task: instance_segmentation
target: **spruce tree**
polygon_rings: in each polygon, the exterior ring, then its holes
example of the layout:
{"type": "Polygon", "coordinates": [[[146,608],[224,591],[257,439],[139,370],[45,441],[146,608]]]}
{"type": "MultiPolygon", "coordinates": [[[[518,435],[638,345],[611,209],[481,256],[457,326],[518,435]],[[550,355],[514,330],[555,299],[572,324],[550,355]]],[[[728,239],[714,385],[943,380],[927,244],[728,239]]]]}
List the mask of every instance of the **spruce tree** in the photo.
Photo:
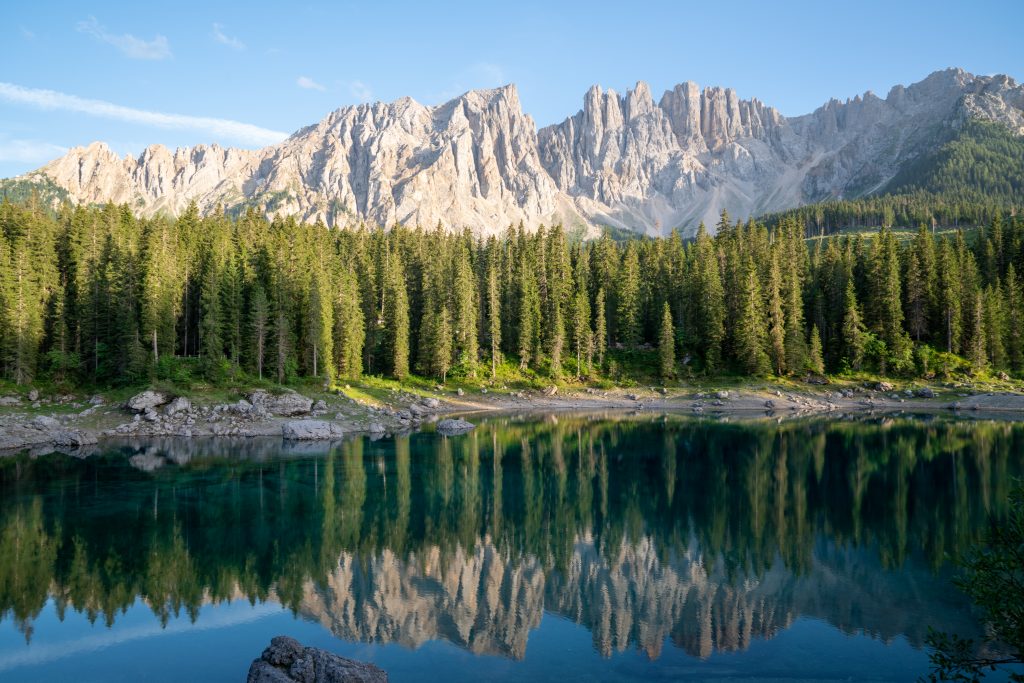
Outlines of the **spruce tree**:
{"type": "Polygon", "coordinates": [[[809,344],[809,350],[807,364],[807,369],[811,372],[818,374],[824,373],[824,364],[821,338],[817,326],[813,325],[811,330],[809,344]]]}
{"type": "Polygon", "coordinates": [[[739,302],[738,316],[735,322],[734,338],[736,359],[740,368],[744,373],[752,375],[761,375],[768,371],[770,365],[768,356],[765,350],[767,333],[767,327],[764,315],[762,295],[755,266],[751,261],[746,267],[746,276],[741,280],[742,288],[738,294],[739,302]]]}
{"type": "Polygon", "coordinates": [[[497,258],[493,255],[488,265],[487,278],[487,302],[488,330],[492,379],[496,377],[497,369],[501,356],[501,318],[502,314],[498,264],[494,262],[497,258]]]}
{"type": "Polygon", "coordinates": [[[250,299],[250,328],[252,336],[252,351],[258,377],[262,380],[267,340],[269,331],[270,319],[269,305],[264,288],[258,280],[254,283],[250,299]]]}
{"type": "Polygon", "coordinates": [[[597,359],[597,363],[600,368],[604,368],[605,355],[607,351],[607,331],[608,327],[606,317],[606,293],[603,286],[598,289],[595,305],[596,310],[593,335],[594,339],[594,352],[597,359]]]}
{"type": "Polygon", "coordinates": [[[856,297],[853,281],[851,277],[847,282],[845,294],[845,307],[842,328],[843,350],[844,357],[851,369],[857,371],[861,369],[865,354],[865,331],[856,297]]]}
{"type": "Polygon", "coordinates": [[[639,255],[633,241],[626,248],[616,287],[616,298],[617,302],[616,315],[616,340],[628,348],[635,348],[641,342],[640,277],[639,255]]]}
{"type": "Polygon", "coordinates": [[[658,340],[659,368],[662,379],[667,380],[675,377],[675,333],[671,311],[669,304],[667,302],[663,304],[663,310],[658,340]]]}
{"type": "Polygon", "coordinates": [[[783,375],[786,371],[786,361],[787,357],[785,345],[786,329],[781,294],[781,276],[777,251],[773,250],[769,268],[768,289],[768,316],[769,354],[773,370],[776,375],[783,375]]]}

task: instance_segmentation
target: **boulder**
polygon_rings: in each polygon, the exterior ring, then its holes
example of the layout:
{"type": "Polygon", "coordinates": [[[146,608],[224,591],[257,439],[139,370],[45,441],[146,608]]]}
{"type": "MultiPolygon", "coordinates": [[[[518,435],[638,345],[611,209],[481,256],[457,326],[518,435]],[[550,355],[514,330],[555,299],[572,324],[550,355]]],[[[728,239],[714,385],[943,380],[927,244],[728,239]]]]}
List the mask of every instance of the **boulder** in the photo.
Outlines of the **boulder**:
{"type": "Polygon", "coordinates": [[[72,447],[75,448],[87,445],[97,444],[97,439],[93,434],[77,430],[59,430],[53,434],[53,443],[58,446],[72,447]]]}
{"type": "Polygon", "coordinates": [[[168,416],[173,416],[181,412],[187,412],[191,410],[191,404],[190,400],[184,397],[177,397],[167,404],[163,412],[168,416]]]}
{"type": "Polygon", "coordinates": [[[248,672],[247,683],[388,683],[387,673],[374,665],[345,658],[317,648],[307,647],[286,635],[273,638],[269,647],[265,649],[260,658],[253,661],[248,672]]]}
{"type": "Polygon", "coordinates": [[[15,396],[0,396],[0,406],[12,406],[19,405],[21,401],[19,397],[15,396]]]}
{"type": "Polygon", "coordinates": [[[327,411],[327,405],[325,400],[320,399],[315,402],[312,407],[312,410],[317,411],[327,411]]]}
{"type": "Polygon", "coordinates": [[[728,390],[721,390],[717,391],[715,395],[717,399],[723,399],[721,400],[727,399],[731,396],[728,390]]]}
{"type": "Polygon", "coordinates": [[[935,391],[930,387],[923,387],[915,391],[916,396],[923,398],[930,399],[936,397],[935,391]]]}
{"type": "Polygon", "coordinates": [[[436,409],[440,407],[440,402],[438,399],[430,397],[431,398],[426,398],[422,401],[422,405],[427,408],[432,409],[436,409]]]}
{"type": "Polygon", "coordinates": [[[383,434],[387,431],[385,426],[378,422],[374,422],[369,425],[369,432],[372,434],[383,434]]]}
{"type": "Polygon", "coordinates": [[[336,439],[344,436],[344,431],[340,426],[330,422],[318,420],[298,420],[286,422],[282,425],[282,437],[287,440],[323,440],[336,439]]]}
{"type": "Polygon", "coordinates": [[[894,387],[891,383],[884,381],[880,381],[876,383],[874,388],[878,391],[883,392],[889,392],[893,391],[894,387]]]}
{"type": "Polygon", "coordinates": [[[61,426],[59,421],[52,417],[39,415],[32,422],[33,427],[41,431],[47,431],[51,432],[60,429],[61,426]]]}
{"type": "Polygon", "coordinates": [[[165,404],[172,399],[162,392],[151,390],[146,390],[128,399],[125,407],[137,413],[143,413],[148,409],[152,409],[165,404]]]}
{"type": "Polygon", "coordinates": [[[34,388],[29,391],[28,396],[28,400],[34,402],[39,400],[40,395],[38,390],[34,388]]]}
{"type": "Polygon", "coordinates": [[[284,416],[295,416],[309,413],[312,409],[313,401],[309,398],[290,390],[278,395],[273,395],[264,390],[257,390],[249,394],[248,398],[252,405],[264,408],[269,413],[284,416]]]}
{"type": "Polygon", "coordinates": [[[474,424],[460,418],[455,419],[445,419],[438,422],[436,426],[436,432],[446,435],[455,435],[465,433],[475,428],[474,424]]]}

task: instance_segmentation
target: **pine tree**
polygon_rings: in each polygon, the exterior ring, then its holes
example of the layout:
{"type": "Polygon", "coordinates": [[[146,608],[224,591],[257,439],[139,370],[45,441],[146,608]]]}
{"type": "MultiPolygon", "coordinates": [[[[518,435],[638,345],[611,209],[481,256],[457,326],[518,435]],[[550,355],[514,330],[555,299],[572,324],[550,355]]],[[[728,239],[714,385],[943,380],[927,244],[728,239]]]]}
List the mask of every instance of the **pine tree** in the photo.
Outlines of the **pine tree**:
{"type": "Polygon", "coordinates": [[[257,279],[253,287],[250,299],[250,327],[252,335],[252,350],[258,376],[262,381],[267,339],[269,331],[270,316],[269,305],[264,289],[257,279]]]}
{"type": "Polygon", "coordinates": [[[853,279],[849,278],[847,282],[845,297],[845,308],[842,327],[843,351],[844,357],[852,370],[859,371],[863,363],[865,352],[865,330],[857,302],[853,279]]]}
{"type": "Polygon", "coordinates": [[[497,374],[497,367],[500,362],[501,354],[501,318],[502,314],[498,265],[494,253],[488,265],[487,278],[487,298],[488,332],[490,345],[491,377],[495,378],[497,374]]]}
{"type": "Polygon", "coordinates": [[[616,340],[628,348],[634,348],[639,345],[641,339],[640,318],[640,272],[639,259],[635,243],[631,242],[626,248],[616,287],[617,306],[616,311],[616,340]]]}
{"type": "Polygon", "coordinates": [[[403,273],[404,267],[399,255],[395,254],[390,257],[385,277],[385,287],[382,299],[385,311],[385,334],[389,368],[392,376],[401,381],[409,375],[409,306],[407,289],[403,273]]]}
{"type": "Polygon", "coordinates": [[[777,251],[773,250],[769,269],[768,288],[768,318],[769,354],[773,370],[778,375],[783,375],[786,371],[786,350],[785,345],[786,329],[781,294],[781,276],[777,251]]]}
{"type": "Polygon", "coordinates": [[[594,339],[594,352],[597,358],[597,363],[599,367],[604,367],[605,355],[607,351],[607,329],[608,329],[606,317],[606,295],[604,287],[600,287],[598,291],[595,303],[596,310],[593,335],[594,339]]]}
{"type": "Polygon", "coordinates": [[[1022,298],[1021,286],[1014,266],[1011,262],[1007,268],[1004,299],[1006,315],[1006,342],[1007,362],[1014,373],[1021,373],[1024,369],[1024,334],[1022,334],[1022,325],[1024,325],[1024,302],[1022,298]]]}
{"type": "Polygon", "coordinates": [[[813,325],[811,331],[809,343],[809,349],[807,365],[807,369],[811,372],[818,374],[824,373],[824,364],[821,339],[817,326],[813,325]]]}
{"type": "Polygon", "coordinates": [[[735,333],[734,337],[736,358],[742,371],[751,375],[762,375],[770,368],[768,355],[765,351],[767,328],[763,308],[763,302],[756,269],[753,263],[748,263],[745,276],[742,281],[742,289],[739,293],[739,302],[738,317],[735,323],[735,333]]]}
{"type": "Polygon", "coordinates": [[[309,349],[312,363],[312,376],[317,377],[323,376],[326,384],[330,384],[334,378],[333,355],[333,317],[334,309],[329,288],[322,280],[322,275],[314,270],[310,278],[307,315],[307,329],[309,349]]]}
{"type": "Polygon", "coordinates": [[[663,306],[663,310],[660,330],[658,347],[660,375],[665,380],[673,378],[675,374],[675,333],[670,305],[666,302],[663,306]]]}
{"type": "Polygon", "coordinates": [[[694,250],[692,268],[691,299],[695,349],[703,360],[705,368],[711,372],[718,370],[722,357],[722,344],[725,337],[725,311],[724,294],[714,242],[701,224],[698,229],[694,250]]]}
{"type": "Polygon", "coordinates": [[[358,283],[353,268],[349,266],[341,270],[337,277],[337,288],[334,301],[334,366],[340,376],[354,378],[359,377],[362,372],[364,345],[366,338],[364,314],[360,299],[358,283]]]}
{"type": "Polygon", "coordinates": [[[971,301],[969,312],[970,327],[966,348],[967,357],[975,371],[985,371],[988,366],[988,359],[986,345],[988,339],[985,324],[985,304],[982,290],[975,288],[971,301]]]}

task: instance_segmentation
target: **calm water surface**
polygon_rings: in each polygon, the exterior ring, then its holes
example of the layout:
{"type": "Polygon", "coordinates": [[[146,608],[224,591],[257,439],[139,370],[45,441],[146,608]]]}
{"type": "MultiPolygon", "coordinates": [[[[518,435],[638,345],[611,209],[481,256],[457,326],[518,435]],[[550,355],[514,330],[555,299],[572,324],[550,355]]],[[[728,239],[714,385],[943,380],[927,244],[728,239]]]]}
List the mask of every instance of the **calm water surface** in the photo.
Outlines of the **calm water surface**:
{"type": "Polygon", "coordinates": [[[1008,423],[910,419],[731,424],[677,417],[562,415],[550,418],[488,418],[470,435],[451,438],[430,434],[290,447],[276,440],[149,441],[109,444],[89,457],[11,457],[0,460],[0,677],[1,681],[238,681],[272,636],[280,634],[384,667],[395,681],[436,680],[912,680],[928,670],[923,644],[929,625],[977,638],[980,626],[968,603],[950,584],[949,558],[977,541],[990,515],[1002,515],[1013,479],[1024,474],[1024,426],[1008,423]]]}

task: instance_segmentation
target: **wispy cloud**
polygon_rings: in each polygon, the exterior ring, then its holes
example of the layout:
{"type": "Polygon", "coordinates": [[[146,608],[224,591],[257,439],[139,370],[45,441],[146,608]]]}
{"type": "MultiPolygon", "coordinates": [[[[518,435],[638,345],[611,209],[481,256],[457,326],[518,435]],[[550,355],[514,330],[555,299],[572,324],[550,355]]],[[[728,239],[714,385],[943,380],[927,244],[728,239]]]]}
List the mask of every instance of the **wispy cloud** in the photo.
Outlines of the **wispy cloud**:
{"type": "Polygon", "coordinates": [[[63,155],[67,152],[67,148],[50,143],[34,140],[13,139],[9,140],[0,139],[0,162],[39,163],[46,162],[63,155]]]}
{"type": "Polygon", "coordinates": [[[36,35],[33,31],[29,29],[24,26],[19,26],[20,32],[25,39],[30,41],[35,39],[36,35]]]}
{"type": "Polygon", "coordinates": [[[167,38],[159,34],[149,41],[138,38],[131,34],[112,34],[91,15],[87,20],[79,22],[76,27],[78,31],[92,36],[99,41],[112,45],[129,58],[147,60],[160,60],[170,58],[172,55],[167,38]]]}
{"type": "Polygon", "coordinates": [[[213,23],[213,36],[216,41],[235,50],[242,51],[247,47],[245,45],[241,40],[236,37],[229,36],[224,33],[222,25],[218,23],[213,23]]]}
{"type": "Polygon", "coordinates": [[[356,80],[349,83],[349,90],[352,96],[357,100],[364,103],[373,100],[373,93],[369,86],[358,80],[356,80]]]}
{"type": "Polygon", "coordinates": [[[296,83],[300,88],[321,91],[326,91],[326,87],[312,79],[306,76],[299,76],[296,83]]]}
{"type": "Polygon", "coordinates": [[[28,88],[0,81],[0,100],[33,106],[41,109],[68,111],[131,123],[167,129],[182,129],[202,131],[216,138],[226,139],[253,145],[267,145],[277,143],[287,137],[286,133],[267,129],[253,125],[226,119],[193,116],[136,109],[98,100],[88,99],[51,90],[28,88]]]}

